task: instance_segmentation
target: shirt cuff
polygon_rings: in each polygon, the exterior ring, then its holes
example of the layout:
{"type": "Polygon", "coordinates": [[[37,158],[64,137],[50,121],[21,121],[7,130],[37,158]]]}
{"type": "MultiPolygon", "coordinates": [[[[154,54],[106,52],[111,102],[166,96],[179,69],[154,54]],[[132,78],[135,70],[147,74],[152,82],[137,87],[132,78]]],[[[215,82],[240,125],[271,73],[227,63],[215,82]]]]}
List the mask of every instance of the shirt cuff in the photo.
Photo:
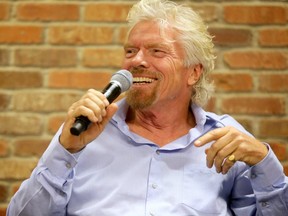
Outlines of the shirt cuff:
{"type": "Polygon", "coordinates": [[[49,170],[51,174],[59,178],[66,179],[71,178],[71,173],[73,172],[73,168],[76,166],[78,157],[80,156],[81,152],[75,153],[77,154],[72,154],[69,152],[59,143],[58,138],[61,133],[61,128],[56,134],[49,145],[48,149],[46,150],[41,159],[44,166],[45,167],[49,170]]]}
{"type": "Polygon", "coordinates": [[[269,150],[267,156],[260,162],[249,169],[248,176],[250,179],[254,190],[257,191],[269,191],[273,190],[281,185],[285,180],[285,176],[283,172],[283,167],[278,159],[269,146],[269,150]]]}

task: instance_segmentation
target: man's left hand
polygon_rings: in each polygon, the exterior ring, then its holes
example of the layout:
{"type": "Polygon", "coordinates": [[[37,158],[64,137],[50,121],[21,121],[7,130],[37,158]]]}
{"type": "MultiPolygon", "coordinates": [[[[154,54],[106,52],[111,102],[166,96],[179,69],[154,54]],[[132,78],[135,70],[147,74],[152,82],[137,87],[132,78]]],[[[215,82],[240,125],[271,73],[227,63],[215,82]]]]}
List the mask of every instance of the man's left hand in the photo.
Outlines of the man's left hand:
{"type": "Polygon", "coordinates": [[[205,145],[213,141],[215,141],[210,147],[205,150],[207,162],[207,167],[211,168],[214,164],[218,173],[226,174],[236,161],[241,161],[246,163],[247,165],[252,166],[258,163],[265,158],[268,152],[267,146],[253,137],[239,131],[233,127],[225,127],[219,128],[210,131],[198,139],[194,142],[195,146],[200,147],[205,145]]]}

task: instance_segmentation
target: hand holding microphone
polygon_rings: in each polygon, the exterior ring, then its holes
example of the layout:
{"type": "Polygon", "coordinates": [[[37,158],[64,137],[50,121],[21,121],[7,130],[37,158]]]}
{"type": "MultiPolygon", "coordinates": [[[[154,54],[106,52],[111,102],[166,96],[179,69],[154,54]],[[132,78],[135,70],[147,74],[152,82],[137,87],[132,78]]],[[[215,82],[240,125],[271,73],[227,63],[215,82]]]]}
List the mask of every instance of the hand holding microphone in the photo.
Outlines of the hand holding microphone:
{"type": "MultiPolygon", "coordinates": [[[[127,91],[130,87],[132,83],[132,75],[129,71],[125,70],[121,70],[111,76],[112,77],[109,84],[103,89],[102,93],[106,96],[107,100],[111,103],[123,92],[127,91]]],[[[89,119],[85,116],[80,116],[76,118],[75,122],[71,128],[70,129],[71,134],[72,134],[79,137],[80,133],[86,130],[90,123],[89,119]]]]}
{"type": "Polygon", "coordinates": [[[102,93],[93,89],[88,90],[86,94],[78,101],[71,105],[68,111],[66,120],[65,120],[59,140],[60,144],[67,150],[71,153],[76,153],[82,149],[102,132],[106,126],[106,125],[115,113],[117,110],[117,105],[112,103],[121,93],[128,90],[132,84],[132,75],[129,71],[125,70],[121,70],[114,74],[113,74],[111,79],[108,85],[104,89],[102,93]]]}

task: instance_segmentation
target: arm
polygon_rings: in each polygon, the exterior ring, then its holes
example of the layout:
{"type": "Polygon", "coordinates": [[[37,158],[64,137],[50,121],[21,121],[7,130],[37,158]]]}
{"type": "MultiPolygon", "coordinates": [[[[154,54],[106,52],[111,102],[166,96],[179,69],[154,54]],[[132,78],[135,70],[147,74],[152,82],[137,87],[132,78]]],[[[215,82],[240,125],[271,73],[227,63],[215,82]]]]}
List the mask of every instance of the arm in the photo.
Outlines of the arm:
{"type": "Polygon", "coordinates": [[[7,212],[7,216],[30,215],[37,215],[42,216],[47,215],[66,215],[66,206],[69,200],[72,188],[72,183],[74,175],[74,167],[76,164],[76,157],[65,150],[58,142],[59,133],[58,132],[51,142],[48,148],[40,160],[37,166],[32,173],[31,177],[27,180],[23,182],[21,186],[10,202],[7,212]]]}
{"type": "Polygon", "coordinates": [[[284,175],[282,166],[275,155],[271,149],[265,159],[256,165],[251,167],[249,171],[245,174],[249,178],[256,197],[256,203],[258,212],[262,212],[259,214],[265,216],[271,215],[284,216],[288,214],[288,178],[284,175]]]}
{"type": "Polygon", "coordinates": [[[34,170],[30,178],[23,183],[18,191],[10,202],[7,213],[8,216],[16,216],[20,215],[27,216],[33,215],[42,216],[46,215],[49,216],[53,215],[62,216],[66,215],[66,207],[71,195],[74,172],[74,168],[77,162],[77,158],[86,145],[96,138],[104,129],[107,124],[117,110],[117,105],[113,104],[109,105],[109,103],[103,94],[94,90],[89,90],[80,100],[76,102],[69,108],[66,119],[62,127],[55,136],[34,170]],[[79,136],[75,136],[70,133],[70,129],[74,122],[76,117],[82,115],[87,116],[91,122],[87,130],[80,134],[79,136]]]}
{"type": "Polygon", "coordinates": [[[207,161],[207,165],[210,169],[214,165],[219,173],[226,174],[235,163],[237,161],[243,161],[249,168],[246,173],[238,177],[235,182],[232,197],[239,197],[236,199],[241,200],[246,198],[251,200],[251,195],[254,195],[255,199],[254,204],[250,202],[249,206],[241,206],[241,208],[235,204],[233,208],[233,202],[237,203],[232,200],[232,207],[236,214],[237,215],[245,215],[246,211],[250,211],[248,215],[261,215],[265,216],[276,215],[283,216],[287,214],[288,206],[288,178],[284,175],[282,166],[270,148],[266,145],[260,142],[253,137],[238,130],[232,127],[223,127],[211,131],[201,137],[195,142],[195,146],[199,147],[207,144],[213,142],[211,146],[206,148],[207,161]],[[233,159],[229,160],[230,155],[234,155],[233,159]],[[252,186],[251,191],[244,192],[252,186]]]}

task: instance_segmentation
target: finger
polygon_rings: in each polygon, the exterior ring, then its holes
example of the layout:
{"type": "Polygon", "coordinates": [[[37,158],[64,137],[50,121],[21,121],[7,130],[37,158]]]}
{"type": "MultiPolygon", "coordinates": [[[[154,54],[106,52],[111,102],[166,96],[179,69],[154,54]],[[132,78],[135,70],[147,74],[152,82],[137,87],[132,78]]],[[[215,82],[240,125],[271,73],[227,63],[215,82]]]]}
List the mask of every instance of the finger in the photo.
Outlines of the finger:
{"type": "Polygon", "coordinates": [[[200,147],[210,142],[218,139],[223,136],[229,132],[229,128],[228,127],[224,127],[222,128],[218,128],[210,131],[205,134],[201,137],[197,139],[194,143],[196,147],[200,147]]]}
{"type": "Polygon", "coordinates": [[[228,157],[227,157],[222,166],[222,174],[224,174],[228,173],[228,172],[236,162],[237,160],[236,158],[238,157],[234,155],[236,154],[234,153],[230,153],[232,154],[228,157]],[[233,156],[235,157],[232,157],[233,156]]]}
{"type": "Polygon", "coordinates": [[[83,105],[86,108],[91,110],[94,115],[98,120],[98,121],[102,121],[102,117],[106,115],[106,112],[104,104],[100,99],[96,100],[93,101],[91,98],[88,98],[84,99],[82,107],[83,105]]]}
{"type": "Polygon", "coordinates": [[[85,95],[84,94],[83,98],[88,97],[92,99],[93,101],[93,99],[96,100],[100,99],[100,102],[101,100],[104,104],[104,107],[107,107],[109,104],[109,102],[103,93],[100,92],[93,89],[89,89],[85,95]]]}
{"type": "Polygon", "coordinates": [[[73,115],[74,119],[80,116],[84,116],[88,118],[90,121],[91,122],[95,122],[93,123],[100,121],[98,120],[102,120],[98,117],[102,115],[97,116],[92,109],[85,106],[81,106],[77,107],[73,112],[73,115]]]}
{"type": "Polygon", "coordinates": [[[118,108],[117,104],[115,103],[110,104],[107,108],[107,114],[103,120],[103,124],[107,124],[116,112],[117,112],[118,108]]]}
{"type": "Polygon", "coordinates": [[[236,148],[233,144],[228,144],[230,145],[226,145],[225,147],[218,151],[218,152],[215,156],[214,161],[214,165],[218,173],[222,172],[223,168],[223,164],[225,164],[225,162],[230,155],[234,152],[236,148]]]}
{"type": "Polygon", "coordinates": [[[227,155],[228,154],[225,154],[226,149],[225,146],[229,144],[232,140],[230,139],[232,138],[227,135],[229,134],[225,134],[225,135],[217,139],[210,147],[205,150],[206,155],[206,161],[207,167],[211,168],[213,165],[216,159],[217,162],[218,160],[217,164],[221,163],[223,160],[227,155]]]}
{"type": "Polygon", "coordinates": [[[106,125],[110,120],[116,112],[118,109],[118,108],[117,104],[113,103],[111,104],[107,107],[107,114],[103,119],[101,122],[97,122],[92,125],[92,127],[103,128],[99,130],[103,130],[106,125]]]}
{"type": "Polygon", "coordinates": [[[234,142],[227,132],[227,134],[215,141],[210,147],[211,148],[206,149],[207,159],[206,157],[207,163],[207,165],[210,169],[215,163],[216,168],[220,168],[223,161],[227,156],[228,155],[233,151],[235,147],[230,143],[234,142]]]}
{"type": "Polygon", "coordinates": [[[88,92],[84,99],[83,100],[83,105],[85,105],[93,110],[95,109],[95,114],[98,114],[99,108],[101,112],[102,117],[106,115],[106,111],[105,109],[109,104],[109,103],[103,94],[99,92],[95,92],[95,93],[88,92]]]}
{"type": "Polygon", "coordinates": [[[73,117],[75,118],[81,115],[86,117],[92,122],[101,122],[103,117],[106,115],[106,106],[107,102],[105,101],[107,100],[103,94],[94,90],[89,90],[82,98],[82,99],[72,105],[71,109],[73,113],[73,117]]]}

